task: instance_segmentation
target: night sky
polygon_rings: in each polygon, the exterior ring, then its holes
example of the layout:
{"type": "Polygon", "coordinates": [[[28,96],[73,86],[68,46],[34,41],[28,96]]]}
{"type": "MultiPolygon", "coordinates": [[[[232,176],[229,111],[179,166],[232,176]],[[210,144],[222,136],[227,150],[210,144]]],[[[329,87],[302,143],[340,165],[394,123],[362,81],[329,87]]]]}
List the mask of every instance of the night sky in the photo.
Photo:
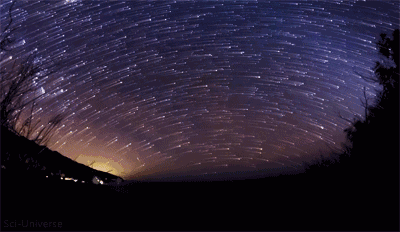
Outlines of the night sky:
{"type": "MultiPolygon", "coordinates": [[[[328,147],[339,148],[345,137],[343,130],[351,124],[339,118],[339,113],[349,119],[355,114],[364,113],[360,100],[365,85],[368,97],[374,98],[374,86],[360,78],[355,72],[368,76],[373,75],[372,67],[379,58],[376,46],[380,33],[391,35],[393,30],[399,27],[399,15],[400,5],[398,1],[198,1],[94,1],[72,0],[36,1],[17,1],[13,13],[13,25],[21,27],[14,32],[16,40],[10,53],[1,53],[4,66],[35,52],[38,64],[56,62],[57,66],[52,67],[53,74],[35,80],[34,84],[45,97],[39,102],[35,116],[43,121],[60,112],[68,115],[48,147],[84,164],[95,161],[94,167],[130,179],[160,172],[160,175],[177,172],[194,175],[235,171],[245,172],[254,170],[292,168],[313,157],[319,149],[328,147]]],[[[1,1],[1,24],[3,28],[9,20],[7,11],[12,2],[1,1]]]]}

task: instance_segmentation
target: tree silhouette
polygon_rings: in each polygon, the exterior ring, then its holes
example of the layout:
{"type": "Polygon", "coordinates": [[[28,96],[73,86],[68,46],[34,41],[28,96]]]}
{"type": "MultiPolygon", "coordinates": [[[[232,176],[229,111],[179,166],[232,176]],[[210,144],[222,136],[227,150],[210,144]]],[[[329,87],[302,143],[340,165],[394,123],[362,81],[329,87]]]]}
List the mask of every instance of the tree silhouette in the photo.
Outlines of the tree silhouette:
{"type": "MultiPolygon", "coordinates": [[[[53,135],[56,128],[60,125],[61,121],[66,117],[61,114],[58,114],[50,118],[47,124],[39,126],[40,120],[33,121],[33,112],[37,101],[44,97],[44,93],[40,94],[36,96],[37,89],[34,85],[34,80],[51,74],[50,70],[51,66],[45,65],[45,68],[39,66],[35,61],[35,55],[31,54],[18,66],[16,59],[8,72],[6,67],[2,67],[0,82],[1,89],[0,102],[0,125],[4,128],[34,141],[40,145],[47,145],[53,135]],[[29,114],[23,121],[20,116],[24,113],[29,114]],[[27,112],[28,106],[32,104],[31,110],[27,112]]],[[[12,27],[12,9],[17,1],[13,1],[9,9],[9,14],[10,20],[0,35],[0,42],[1,62],[6,61],[12,56],[4,56],[10,51],[7,47],[15,41],[12,37],[12,34],[18,27],[12,27]]]]}
{"type": "MultiPolygon", "coordinates": [[[[354,122],[352,127],[346,129],[347,139],[351,142],[351,146],[347,150],[352,154],[364,155],[373,153],[377,154],[381,153],[385,154],[385,160],[389,158],[398,160],[399,124],[399,35],[398,29],[393,32],[393,39],[387,38],[385,34],[381,34],[381,39],[378,43],[379,53],[385,57],[384,63],[377,62],[374,68],[375,74],[375,78],[363,78],[382,85],[382,90],[377,93],[377,97],[374,105],[368,105],[367,100],[365,103],[365,118],[354,122]]],[[[383,160],[383,157],[378,158],[383,160]]]]}
{"type": "Polygon", "coordinates": [[[343,145],[343,152],[331,154],[331,156],[318,158],[310,162],[302,162],[306,173],[314,173],[319,176],[323,173],[325,177],[340,178],[342,181],[353,182],[364,186],[373,184],[380,185],[383,179],[393,181],[394,186],[394,191],[398,193],[398,186],[399,166],[398,168],[399,160],[399,31],[397,28],[393,33],[392,39],[387,37],[385,34],[381,34],[381,40],[377,43],[378,51],[382,57],[381,62],[376,62],[374,69],[375,77],[362,77],[366,80],[380,85],[382,89],[377,91],[375,102],[372,105],[367,97],[364,89],[364,100],[362,104],[364,108],[364,117],[356,117],[350,120],[340,117],[351,123],[350,127],[345,129],[347,137],[347,144],[343,145]],[[325,170],[329,168],[329,172],[325,170]]]}

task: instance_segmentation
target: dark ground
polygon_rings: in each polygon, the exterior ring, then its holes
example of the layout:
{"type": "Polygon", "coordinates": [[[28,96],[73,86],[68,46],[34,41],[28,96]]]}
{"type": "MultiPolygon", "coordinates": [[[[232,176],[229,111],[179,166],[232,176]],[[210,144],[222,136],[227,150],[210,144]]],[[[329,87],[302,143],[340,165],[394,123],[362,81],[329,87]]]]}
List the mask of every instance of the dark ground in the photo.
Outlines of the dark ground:
{"type": "Polygon", "coordinates": [[[348,180],[347,184],[327,180],[323,182],[314,178],[309,178],[303,175],[265,179],[230,182],[192,183],[138,183],[122,184],[116,192],[116,187],[84,184],[65,181],[51,180],[44,178],[23,178],[16,182],[13,174],[2,170],[1,195],[2,230],[130,230],[299,230],[399,230],[398,195],[390,194],[384,184],[364,186],[348,180]],[[20,223],[21,220],[36,222],[62,222],[62,227],[37,228],[17,226],[13,227],[12,222],[20,223]]]}

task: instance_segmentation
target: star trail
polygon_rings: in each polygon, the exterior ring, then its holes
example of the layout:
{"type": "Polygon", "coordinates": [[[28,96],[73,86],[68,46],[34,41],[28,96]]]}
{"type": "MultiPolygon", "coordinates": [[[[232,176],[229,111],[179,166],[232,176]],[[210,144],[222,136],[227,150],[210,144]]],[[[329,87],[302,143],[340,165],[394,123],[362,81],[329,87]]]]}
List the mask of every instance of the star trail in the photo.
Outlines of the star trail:
{"type": "MultiPolygon", "coordinates": [[[[38,62],[57,61],[52,73],[35,81],[34,86],[45,96],[39,103],[34,117],[46,119],[58,113],[65,113],[67,117],[53,138],[49,148],[83,163],[93,160],[107,160],[114,174],[130,178],[157,173],[177,173],[199,175],[204,173],[243,172],[266,169],[294,168],[327,146],[339,148],[345,137],[343,130],[351,124],[339,118],[339,113],[350,119],[354,114],[362,116],[363,110],[360,102],[365,85],[368,97],[373,98],[377,87],[363,80],[357,73],[367,76],[373,75],[374,62],[380,59],[376,46],[380,33],[391,34],[394,29],[399,28],[399,15],[400,5],[398,1],[347,1],[343,0],[321,1],[93,1],[71,0],[37,1],[17,1],[13,14],[13,25],[19,26],[15,33],[16,40],[10,52],[0,54],[9,57],[0,65],[5,65],[35,52],[38,62]]],[[[7,12],[12,1],[1,1],[1,26],[9,21],[7,12]]]]}

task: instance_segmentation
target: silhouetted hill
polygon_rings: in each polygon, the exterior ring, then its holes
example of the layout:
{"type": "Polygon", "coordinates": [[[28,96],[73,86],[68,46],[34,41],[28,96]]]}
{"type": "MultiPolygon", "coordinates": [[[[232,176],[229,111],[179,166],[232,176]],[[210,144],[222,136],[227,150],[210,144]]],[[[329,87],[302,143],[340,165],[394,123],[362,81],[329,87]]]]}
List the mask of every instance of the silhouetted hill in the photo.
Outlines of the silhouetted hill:
{"type": "MultiPolygon", "coordinates": [[[[2,230],[30,230],[33,228],[13,227],[9,227],[10,223],[4,223],[17,220],[40,221],[63,221],[64,225],[63,229],[71,230],[75,228],[77,224],[86,222],[85,217],[90,218],[94,211],[102,212],[104,208],[103,202],[111,200],[115,198],[114,191],[106,185],[97,184],[93,184],[92,180],[95,176],[107,183],[113,183],[118,177],[114,175],[96,170],[74,161],[62,155],[23,137],[17,135],[2,127],[0,136],[1,158],[1,200],[2,230]],[[81,219],[77,219],[74,215],[80,215],[81,219]],[[66,180],[67,177],[74,178],[70,180],[66,180]]],[[[40,226],[39,230],[46,229],[40,226]]],[[[46,228],[52,230],[57,228],[46,228]]]]}
{"type": "Polygon", "coordinates": [[[47,176],[61,179],[61,177],[67,177],[77,179],[81,182],[91,183],[94,176],[98,177],[105,182],[118,179],[119,177],[111,174],[93,169],[64,156],[57,152],[51,150],[44,146],[39,146],[36,143],[25,138],[17,135],[3,127],[2,126],[1,135],[1,143],[2,171],[9,172],[13,172],[16,178],[27,178],[24,171],[27,171],[29,176],[38,176],[38,178],[44,178],[47,176]]]}

